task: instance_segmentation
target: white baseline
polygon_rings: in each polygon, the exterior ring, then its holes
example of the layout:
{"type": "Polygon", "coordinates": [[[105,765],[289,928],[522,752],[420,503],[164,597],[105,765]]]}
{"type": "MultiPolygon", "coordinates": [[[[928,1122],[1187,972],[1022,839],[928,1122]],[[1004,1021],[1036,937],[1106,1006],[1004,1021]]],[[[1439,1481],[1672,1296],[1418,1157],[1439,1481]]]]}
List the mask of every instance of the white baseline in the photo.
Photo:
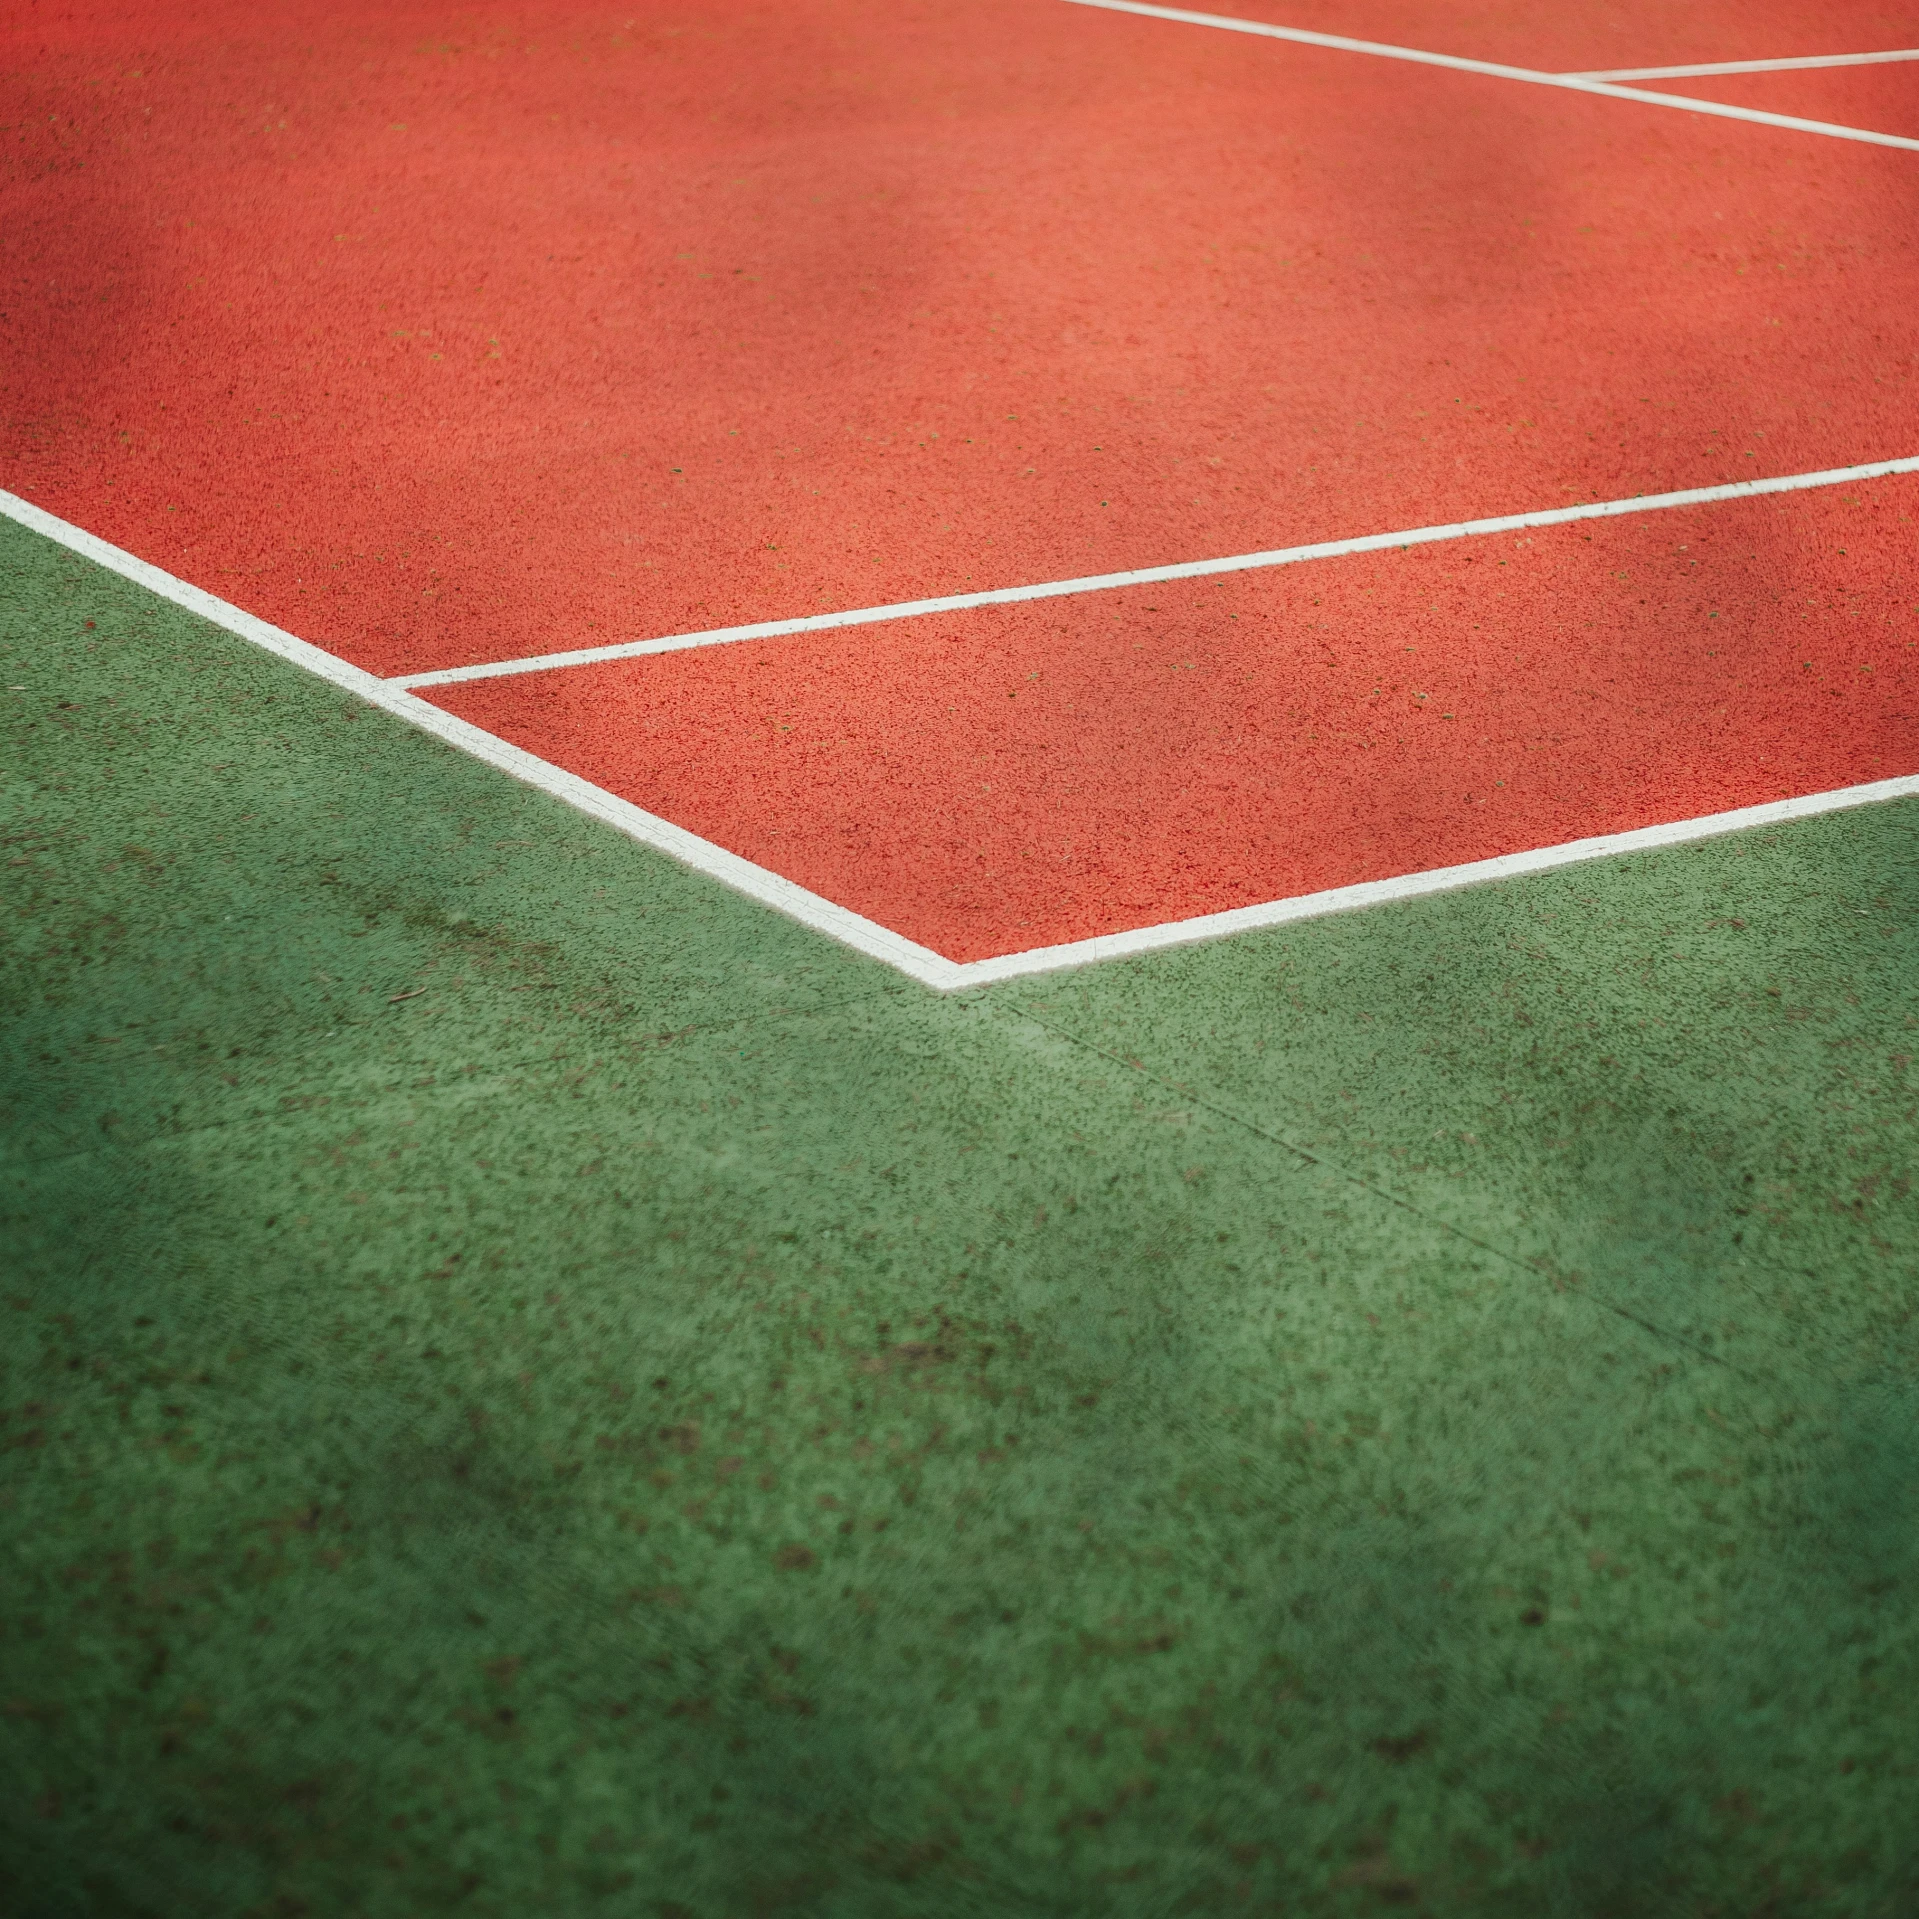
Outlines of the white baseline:
{"type": "Polygon", "coordinates": [[[1142,0],[1069,0],[1073,3],[1143,17],[1249,34],[1332,50],[1365,54],[1597,96],[1630,101],[1874,145],[1919,151],[1919,140],[1869,130],[1642,89],[1584,75],[1555,73],[1275,25],[1239,17],[1217,15],[1149,4],[1142,0]]]}
{"type": "Polygon", "coordinates": [[[1851,466],[1366,535],[1250,553],[686,633],[397,676],[383,683],[392,688],[411,690],[630,659],[698,647],[761,639],[1302,563],[1434,543],[1831,486],[1919,472],[1919,456],[1851,466]]]}
{"type": "Polygon", "coordinates": [[[1740,831],[1906,797],[1919,797],[1919,775],[1890,779],[1441,868],[989,959],[960,966],[955,986],[972,986],[1156,951],[1230,935],[1405,900],[1613,856],[1632,855],[1740,831]]]}

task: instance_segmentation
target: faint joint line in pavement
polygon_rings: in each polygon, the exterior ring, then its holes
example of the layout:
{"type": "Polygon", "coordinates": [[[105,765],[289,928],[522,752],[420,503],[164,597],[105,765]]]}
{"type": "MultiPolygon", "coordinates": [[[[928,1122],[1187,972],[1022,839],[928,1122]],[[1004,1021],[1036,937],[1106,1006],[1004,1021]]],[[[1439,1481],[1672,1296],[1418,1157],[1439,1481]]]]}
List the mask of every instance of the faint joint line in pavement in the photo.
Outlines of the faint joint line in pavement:
{"type": "Polygon", "coordinates": [[[1075,4],[1176,23],[1232,31],[1336,51],[1357,53],[1591,95],[1630,101],[1867,144],[1919,151],[1919,140],[1860,128],[1734,106],[1688,96],[1655,92],[1581,74],[1555,73],[1275,25],[1236,16],[1224,16],[1150,4],[1145,0],[1069,0],[1075,4]]]}
{"type": "Polygon", "coordinates": [[[1434,1229],[1533,1277],[1549,1281],[1556,1291],[1569,1292],[1632,1324],[1657,1339],[1758,1384],[1758,1376],[1686,1336],[1671,1331],[1586,1285],[1570,1285],[1540,1262],[1481,1237],[1412,1200],[1318,1152],[1300,1145],[1222,1102],[1162,1077],[1137,1059],[1129,1059],[1042,1016],[1028,1002],[1015,1002],[1022,1017],[1069,1043],[1094,1054],[1286,1152],[1305,1165],[1322,1170],[1434,1229]]]}
{"type": "MultiPolygon", "coordinates": [[[[554,1051],[497,1063],[447,1083],[462,1090],[482,1087],[504,1075],[529,1073],[543,1066],[563,1066],[662,1043],[721,1035],[775,1020],[823,1016],[898,996],[901,988],[885,980],[872,989],[806,1007],[777,1007],[683,1028],[659,1031],[622,1043],[620,1048],[586,1048],[554,1051]]],[[[134,1153],[185,1142],[239,1127],[300,1120],[304,1109],[264,1109],[206,1120],[164,1131],[156,1130],[125,1138],[113,1135],[79,1146],[10,1161],[10,1165],[29,1172],[115,1153],[134,1153]]],[[[415,1085],[374,1087],[364,1096],[369,1100],[398,1097],[435,1090],[415,1085]]],[[[338,1093],[339,1081],[322,1078],[321,1084],[335,1087],[335,1097],[350,1098],[352,1093],[338,1093]]],[[[312,1058],[317,1046],[293,1056],[297,1059],[312,1058]]],[[[352,1022],[358,1026],[377,1022],[352,1022]]]]}

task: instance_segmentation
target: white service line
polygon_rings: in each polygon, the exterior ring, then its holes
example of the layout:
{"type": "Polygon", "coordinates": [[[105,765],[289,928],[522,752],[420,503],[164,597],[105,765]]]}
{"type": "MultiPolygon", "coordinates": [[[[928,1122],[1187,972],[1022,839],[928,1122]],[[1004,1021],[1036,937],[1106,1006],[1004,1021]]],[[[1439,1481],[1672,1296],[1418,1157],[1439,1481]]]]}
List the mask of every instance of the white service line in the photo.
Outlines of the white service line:
{"type": "Polygon", "coordinates": [[[1631,69],[1582,72],[1568,77],[1608,81],[1732,75],[1909,62],[1919,60],[1919,49],[1856,54],[1796,57],[1631,69]]]}
{"type": "Polygon", "coordinates": [[[1245,554],[763,622],[397,676],[383,683],[393,689],[413,690],[654,655],[683,649],[827,630],[977,608],[1281,566],[1434,543],[1831,486],[1919,472],[1919,456],[1853,466],[1354,537],[1245,554]]]}
{"type": "Polygon", "coordinates": [[[1919,151],[1919,139],[1735,106],[1687,96],[1655,92],[1576,74],[1560,74],[1286,27],[1253,20],[1148,4],[1143,0],[1069,0],[1073,3],[1143,17],[1244,33],[1337,51],[1360,53],[1609,98],[1632,101],[1862,143],[1919,151]]]}

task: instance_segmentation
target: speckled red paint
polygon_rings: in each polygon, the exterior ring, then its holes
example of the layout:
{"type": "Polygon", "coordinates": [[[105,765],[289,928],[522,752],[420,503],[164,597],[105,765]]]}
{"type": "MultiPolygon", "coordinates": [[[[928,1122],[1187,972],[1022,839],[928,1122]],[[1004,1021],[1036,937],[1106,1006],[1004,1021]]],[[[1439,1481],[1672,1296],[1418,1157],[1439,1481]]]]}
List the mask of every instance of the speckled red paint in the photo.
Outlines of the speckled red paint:
{"type": "MultiPolygon", "coordinates": [[[[1913,393],[1916,156],[1030,0],[801,0],[780,8],[148,6],[27,10],[0,28],[12,125],[0,195],[0,484],[377,672],[404,671],[1919,452],[1913,393]]],[[[1899,485],[1707,516],[1719,629],[1755,652],[1745,680],[1701,653],[1670,555],[1679,522],[1116,596],[468,689],[445,702],[942,950],[966,957],[1913,768],[1898,516],[1910,495],[1899,485]],[[1442,719],[1387,667],[1410,657],[1458,674],[1482,720],[1442,719]],[[1871,519],[1840,575],[1827,550],[1855,512],[1871,519]]],[[[1831,9],[1783,5],[1566,9],[1319,0],[1268,17],[1548,68],[1820,52],[1835,33],[1831,9]]],[[[1866,88],[1881,124],[1919,70],[1738,81],[1741,102],[1803,113],[1866,88]]],[[[1919,11],[1847,9],[1847,43],[1912,44],[1919,11]]]]}

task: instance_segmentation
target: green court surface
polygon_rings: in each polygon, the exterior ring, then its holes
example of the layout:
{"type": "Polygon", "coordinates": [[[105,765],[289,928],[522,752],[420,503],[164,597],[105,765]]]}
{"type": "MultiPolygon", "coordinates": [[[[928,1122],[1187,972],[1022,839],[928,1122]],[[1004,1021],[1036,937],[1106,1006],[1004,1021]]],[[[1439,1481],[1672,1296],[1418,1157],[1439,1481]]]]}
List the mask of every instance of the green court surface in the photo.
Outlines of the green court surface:
{"type": "Polygon", "coordinates": [[[17,528],[0,525],[6,846],[0,1794],[6,1911],[24,1915],[489,1915],[1886,1914],[1918,1910],[1919,1244],[1909,1180],[1919,1159],[1919,804],[1909,802],[942,998],[649,852],[17,528]]]}

